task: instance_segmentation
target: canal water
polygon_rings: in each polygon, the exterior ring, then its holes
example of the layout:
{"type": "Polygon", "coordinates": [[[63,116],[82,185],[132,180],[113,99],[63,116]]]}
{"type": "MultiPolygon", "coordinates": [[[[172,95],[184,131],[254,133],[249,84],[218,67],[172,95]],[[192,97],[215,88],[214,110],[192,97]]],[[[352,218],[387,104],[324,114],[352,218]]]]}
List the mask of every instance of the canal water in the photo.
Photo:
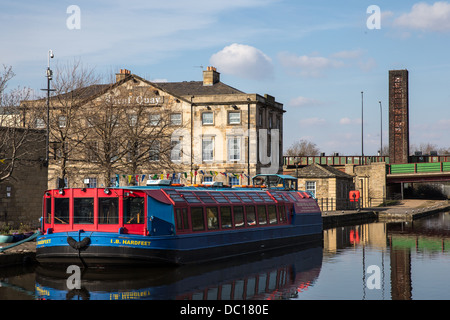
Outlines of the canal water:
{"type": "Polygon", "coordinates": [[[224,262],[174,268],[131,269],[82,271],[80,287],[74,282],[67,270],[42,268],[38,266],[6,268],[0,269],[0,300],[133,300],[138,299],[171,300],[175,299],[200,300],[326,300],[450,300],[450,271],[450,212],[438,214],[412,222],[379,222],[325,229],[323,243],[252,257],[229,259],[224,262]]]}

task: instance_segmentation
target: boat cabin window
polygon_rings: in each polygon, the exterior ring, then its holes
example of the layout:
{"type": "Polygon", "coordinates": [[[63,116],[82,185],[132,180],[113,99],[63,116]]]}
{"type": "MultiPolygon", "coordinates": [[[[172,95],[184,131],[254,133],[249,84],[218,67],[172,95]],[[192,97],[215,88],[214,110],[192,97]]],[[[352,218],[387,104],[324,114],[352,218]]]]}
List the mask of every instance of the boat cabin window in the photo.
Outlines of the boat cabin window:
{"type": "MultiPolygon", "coordinates": [[[[221,227],[224,228],[231,228],[232,226],[231,208],[227,206],[228,207],[221,207],[220,211],[221,215],[221,227]]],[[[235,227],[236,225],[236,211],[235,209],[235,227]]],[[[242,219],[243,219],[243,215],[242,214],[242,219]]],[[[243,223],[243,220],[242,221],[241,223],[243,223]]]]}
{"type": "Polygon", "coordinates": [[[129,197],[124,199],[123,204],[123,214],[124,224],[144,224],[144,197],[129,197]]]}
{"type": "MultiPolygon", "coordinates": [[[[244,211],[242,206],[236,206],[233,208],[234,214],[234,226],[237,228],[244,227],[244,211]]],[[[230,215],[231,215],[231,211],[229,207],[227,207],[230,213],[230,215]]],[[[230,217],[231,220],[231,216],[230,217]]]]}
{"type": "Polygon", "coordinates": [[[51,198],[46,198],[45,205],[45,223],[51,224],[51,198]]]}
{"type": "Polygon", "coordinates": [[[217,207],[207,207],[206,209],[207,221],[208,229],[211,230],[215,230],[219,228],[218,214],[218,210],[217,207]]]}
{"type": "Polygon", "coordinates": [[[257,206],[258,219],[258,223],[259,225],[263,225],[267,224],[267,217],[266,210],[265,206],[257,206]]]}
{"type": "Polygon", "coordinates": [[[297,190],[297,182],[296,178],[282,177],[278,175],[259,175],[253,178],[253,184],[257,186],[262,186],[264,185],[269,188],[281,188],[285,190],[297,190]]]}
{"type": "Polygon", "coordinates": [[[287,212],[288,208],[284,205],[279,205],[279,217],[280,223],[283,223],[287,221],[287,212]]]}
{"type": "Polygon", "coordinates": [[[74,224],[93,224],[94,222],[94,199],[92,198],[74,198],[74,224]]]}
{"type": "Polygon", "coordinates": [[[187,208],[176,208],[176,220],[177,230],[184,230],[189,229],[189,224],[188,217],[187,208]]]}
{"type": "Polygon", "coordinates": [[[255,210],[254,206],[246,206],[247,226],[252,226],[256,225],[256,221],[255,210]]]}
{"type": "Polygon", "coordinates": [[[297,180],[293,179],[285,179],[284,182],[285,185],[284,186],[285,190],[297,190],[297,180]]]}
{"type": "Polygon", "coordinates": [[[276,224],[278,222],[277,219],[276,206],[274,205],[270,205],[268,206],[269,220],[269,224],[276,224]]]}
{"type": "Polygon", "coordinates": [[[54,212],[54,223],[57,224],[69,224],[69,209],[70,199],[68,198],[55,198],[54,201],[54,207],[55,205],[54,212]]]}
{"type": "Polygon", "coordinates": [[[203,208],[201,207],[192,207],[191,210],[191,220],[192,230],[195,231],[201,231],[205,230],[205,225],[204,221],[203,208]]]}
{"type": "Polygon", "coordinates": [[[110,197],[112,198],[99,198],[99,202],[98,223],[101,224],[118,224],[119,222],[119,217],[118,198],[114,198],[110,197]]]}

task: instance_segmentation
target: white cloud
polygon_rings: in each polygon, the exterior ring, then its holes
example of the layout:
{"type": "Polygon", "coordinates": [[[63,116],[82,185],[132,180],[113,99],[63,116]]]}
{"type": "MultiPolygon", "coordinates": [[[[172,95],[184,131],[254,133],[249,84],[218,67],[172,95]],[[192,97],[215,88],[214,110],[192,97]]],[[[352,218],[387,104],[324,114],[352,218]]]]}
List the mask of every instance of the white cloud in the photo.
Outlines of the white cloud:
{"type": "Polygon", "coordinates": [[[344,50],[330,54],[329,57],[320,56],[317,54],[299,56],[295,54],[287,52],[282,52],[278,54],[278,58],[281,64],[287,71],[287,72],[295,75],[299,75],[303,77],[315,78],[322,77],[332,70],[344,67],[352,67],[356,66],[365,72],[371,71],[373,69],[377,66],[376,60],[371,57],[365,57],[365,50],[361,49],[355,49],[353,50],[344,50]]]}
{"type": "Polygon", "coordinates": [[[269,57],[260,50],[254,47],[247,45],[234,43],[224,48],[220,51],[212,55],[209,62],[218,69],[222,73],[230,74],[249,79],[266,79],[273,78],[274,72],[271,58],[269,57]]]}
{"type": "Polygon", "coordinates": [[[374,69],[377,65],[376,61],[375,59],[370,57],[366,60],[365,61],[361,59],[358,63],[358,65],[362,71],[368,72],[374,69]]]}
{"type": "Polygon", "coordinates": [[[431,5],[423,2],[414,4],[410,12],[402,15],[394,20],[394,25],[397,26],[426,31],[450,31],[450,3],[442,1],[438,1],[431,5]]]}
{"type": "Polygon", "coordinates": [[[338,52],[335,53],[330,56],[334,58],[345,59],[354,59],[362,57],[364,54],[364,50],[360,49],[356,49],[354,50],[346,50],[338,52]]]}
{"type": "Polygon", "coordinates": [[[345,117],[343,118],[341,118],[339,122],[342,125],[350,125],[361,124],[361,119],[357,118],[359,119],[352,119],[345,117]]]}
{"type": "Polygon", "coordinates": [[[320,104],[324,103],[316,99],[304,97],[302,96],[298,96],[298,97],[291,99],[288,104],[289,106],[298,107],[308,107],[322,105],[320,104]]]}
{"type": "Polygon", "coordinates": [[[329,70],[341,67],[345,64],[341,61],[337,60],[319,56],[306,56],[308,55],[299,56],[292,53],[285,52],[281,52],[278,56],[281,63],[285,68],[295,73],[298,72],[301,76],[308,77],[320,77],[324,75],[329,70]]]}
{"type": "Polygon", "coordinates": [[[312,117],[314,118],[308,118],[302,119],[300,120],[300,124],[303,126],[319,126],[324,125],[328,122],[325,119],[316,117],[312,117]]]}
{"type": "Polygon", "coordinates": [[[437,125],[442,126],[442,128],[450,129],[448,128],[450,128],[450,119],[440,119],[437,123],[437,125]]]}
{"type": "Polygon", "coordinates": [[[163,83],[168,82],[168,79],[164,78],[157,78],[156,79],[152,79],[149,81],[153,82],[158,83],[163,83]]]}

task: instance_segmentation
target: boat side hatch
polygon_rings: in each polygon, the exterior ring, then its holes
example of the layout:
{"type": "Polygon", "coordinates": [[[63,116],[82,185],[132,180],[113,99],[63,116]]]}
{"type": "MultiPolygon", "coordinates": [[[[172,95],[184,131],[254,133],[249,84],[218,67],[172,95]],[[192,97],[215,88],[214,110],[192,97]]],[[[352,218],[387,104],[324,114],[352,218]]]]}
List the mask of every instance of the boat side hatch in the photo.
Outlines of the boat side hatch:
{"type": "Polygon", "coordinates": [[[146,190],[148,191],[144,191],[148,196],[158,201],[169,205],[173,203],[167,197],[161,190],[146,190]]]}
{"type": "Polygon", "coordinates": [[[151,236],[173,235],[175,229],[173,224],[154,216],[150,216],[152,217],[149,217],[149,224],[148,229],[151,236]]]}

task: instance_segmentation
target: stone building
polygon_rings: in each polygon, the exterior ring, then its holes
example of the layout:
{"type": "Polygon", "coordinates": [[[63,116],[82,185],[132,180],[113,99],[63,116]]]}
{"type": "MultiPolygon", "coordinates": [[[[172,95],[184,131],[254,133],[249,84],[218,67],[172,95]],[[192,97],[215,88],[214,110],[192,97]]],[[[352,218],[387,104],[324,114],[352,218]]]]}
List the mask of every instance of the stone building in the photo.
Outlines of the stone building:
{"type": "Polygon", "coordinates": [[[315,196],[322,211],[329,211],[345,209],[349,209],[349,191],[354,190],[354,181],[353,176],[346,173],[331,166],[314,163],[314,164],[300,168],[295,172],[291,172],[295,176],[298,172],[298,185],[299,189],[311,192],[315,196]]]}
{"type": "Polygon", "coordinates": [[[47,186],[47,168],[44,164],[45,150],[45,132],[41,130],[29,130],[25,128],[12,128],[0,127],[0,226],[5,225],[9,225],[17,229],[21,224],[33,228],[38,228],[42,207],[42,198],[47,186]],[[10,172],[11,165],[15,168],[10,172]]]}
{"type": "Polygon", "coordinates": [[[315,195],[322,210],[327,211],[335,210],[354,209],[360,205],[363,208],[379,206],[385,202],[389,191],[386,182],[386,162],[380,162],[363,165],[347,164],[339,166],[330,166],[316,163],[306,166],[299,167],[298,169],[286,168],[284,173],[296,176],[298,171],[298,181],[299,189],[311,192],[315,195]],[[349,192],[353,190],[360,191],[360,199],[358,203],[350,202],[349,192]]]}
{"type": "MultiPolygon", "coordinates": [[[[269,95],[249,94],[228,85],[220,81],[220,73],[212,66],[203,71],[203,81],[163,82],[151,82],[136,75],[125,69],[120,70],[114,83],[103,85],[94,85],[53,96],[50,101],[49,189],[60,186],[75,187],[86,186],[90,187],[110,185],[145,185],[147,179],[171,179],[177,183],[189,184],[217,181],[227,184],[249,184],[251,176],[260,173],[279,173],[282,169],[282,157],[283,105],[269,95]]],[[[43,111],[45,100],[25,101],[26,106],[35,106],[43,115],[36,122],[36,126],[42,128],[46,127],[46,117],[43,111]]]]}
{"type": "Polygon", "coordinates": [[[357,165],[345,165],[345,172],[350,175],[354,176],[355,184],[355,190],[360,191],[361,201],[361,207],[374,207],[384,203],[386,200],[387,191],[386,180],[386,162],[381,162],[379,163],[372,163],[368,165],[359,166],[357,165]]]}

